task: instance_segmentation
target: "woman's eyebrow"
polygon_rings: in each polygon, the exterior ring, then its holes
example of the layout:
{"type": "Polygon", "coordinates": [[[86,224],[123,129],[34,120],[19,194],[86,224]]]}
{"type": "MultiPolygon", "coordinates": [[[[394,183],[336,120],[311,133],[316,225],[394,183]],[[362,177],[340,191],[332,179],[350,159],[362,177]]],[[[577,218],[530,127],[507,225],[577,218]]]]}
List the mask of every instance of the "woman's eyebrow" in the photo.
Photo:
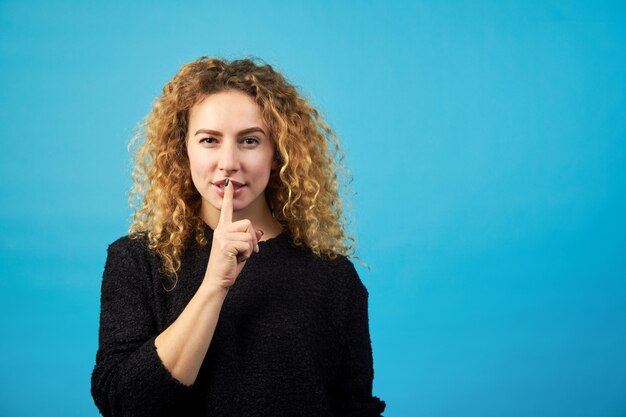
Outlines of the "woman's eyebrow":
{"type": "Polygon", "coordinates": [[[222,133],[220,132],[208,129],[200,129],[194,134],[197,135],[203,133],[212,135],[217,136],[222,136],[222,133]]]}
{"type": "MultiPolygon", "coordinates": [[[[265,135],[267,135],[264,130],[260,127],[252,127],[240,131],[237,135],[243,135],[251,133],[259,132],[265,135]]],[[[197,135],[201,133],[208,134],[216,136],[222,136],[222,132],[216,131],[209,129],[200,129],[194,134],[197,135]]]]}
{"type": "Polygon", "coordinates": [[[265,135],[266,135],[265,131],[260,127],[253,127],[242,130],[237,134],[242,135],[243,135],[251,133],[259,132],[265,135]]]}

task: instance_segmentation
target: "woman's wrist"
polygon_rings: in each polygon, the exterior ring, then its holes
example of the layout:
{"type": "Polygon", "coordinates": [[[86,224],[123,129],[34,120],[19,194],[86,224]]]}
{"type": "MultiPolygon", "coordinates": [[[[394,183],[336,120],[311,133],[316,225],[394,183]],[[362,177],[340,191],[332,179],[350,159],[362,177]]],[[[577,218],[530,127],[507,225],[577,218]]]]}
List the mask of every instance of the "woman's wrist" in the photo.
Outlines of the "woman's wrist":
{"type": "Polygon", "coordinates": [[[211,298],[220,298],[224,299],[228,293],[228,288],[218,284],[210,281],[205,278],[197,292],[201,293],[204,297],[211,298]]]}

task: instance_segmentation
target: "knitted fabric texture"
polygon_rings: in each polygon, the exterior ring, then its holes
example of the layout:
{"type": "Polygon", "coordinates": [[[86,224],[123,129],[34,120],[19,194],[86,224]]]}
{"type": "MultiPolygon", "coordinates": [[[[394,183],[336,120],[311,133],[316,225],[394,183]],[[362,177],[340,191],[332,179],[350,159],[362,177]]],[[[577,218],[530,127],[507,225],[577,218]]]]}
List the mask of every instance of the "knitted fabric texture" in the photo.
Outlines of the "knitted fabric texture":
{"type": "MultiPolygon", "coordinates": [[[[171,282],[161,274],[161,261],[141,239],[122,238],[110,245],[102,283],[99,346],[92,378],[92,396],[103,416],[247,416],[379,416],[386,404],[372,395],[373,368],[368,319],[368,293],[348,259],[326,260],[292,244],[287,231],[277,237],[260,243],[260,252],[250,258],[226,297],[213,338],[195,383],[189,387],[174,379],[159,359],[154,343],[155,338],[175,320],[198,289],[204,276],[211,244],[204,246],[191,242],[185,251],[177,285],[171,290],[171,282]]],[[[212,231],[206,227],[207,242],[212,242],[212,231]]]]}

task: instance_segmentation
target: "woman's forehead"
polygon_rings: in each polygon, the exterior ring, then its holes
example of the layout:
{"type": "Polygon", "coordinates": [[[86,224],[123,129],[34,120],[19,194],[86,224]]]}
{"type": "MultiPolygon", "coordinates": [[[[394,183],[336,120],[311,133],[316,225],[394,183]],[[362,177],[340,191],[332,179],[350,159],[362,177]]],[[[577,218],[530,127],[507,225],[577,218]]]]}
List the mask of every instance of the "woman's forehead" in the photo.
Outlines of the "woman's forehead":
{"type": "Polygon", "coordinates": [[[218,130],[222,128],[234,129],[246,129],[255,126],[261,126],[267,133],[267,127],[262,116],[261,109],[251,96],[237,90],[227,90],[205,96],[200,100],[190,109],[189,118],[189,126],[190,130],[197,128],[204,128],[218,130]]]}

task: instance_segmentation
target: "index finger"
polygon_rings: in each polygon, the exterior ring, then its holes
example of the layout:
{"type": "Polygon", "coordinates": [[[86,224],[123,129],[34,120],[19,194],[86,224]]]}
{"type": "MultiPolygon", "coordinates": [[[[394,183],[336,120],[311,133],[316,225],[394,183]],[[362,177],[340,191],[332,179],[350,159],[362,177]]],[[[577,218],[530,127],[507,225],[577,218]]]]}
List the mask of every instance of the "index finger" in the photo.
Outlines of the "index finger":
{"type": "Polygon", "coordinates": [[[231,183],[230,185],[230,181],[227,177],[224,184],[224,195],[222,203],[220,215],[219,224],[225,224],[232,223],[233,205],[233,199],[234,187],[231,183]]]}

